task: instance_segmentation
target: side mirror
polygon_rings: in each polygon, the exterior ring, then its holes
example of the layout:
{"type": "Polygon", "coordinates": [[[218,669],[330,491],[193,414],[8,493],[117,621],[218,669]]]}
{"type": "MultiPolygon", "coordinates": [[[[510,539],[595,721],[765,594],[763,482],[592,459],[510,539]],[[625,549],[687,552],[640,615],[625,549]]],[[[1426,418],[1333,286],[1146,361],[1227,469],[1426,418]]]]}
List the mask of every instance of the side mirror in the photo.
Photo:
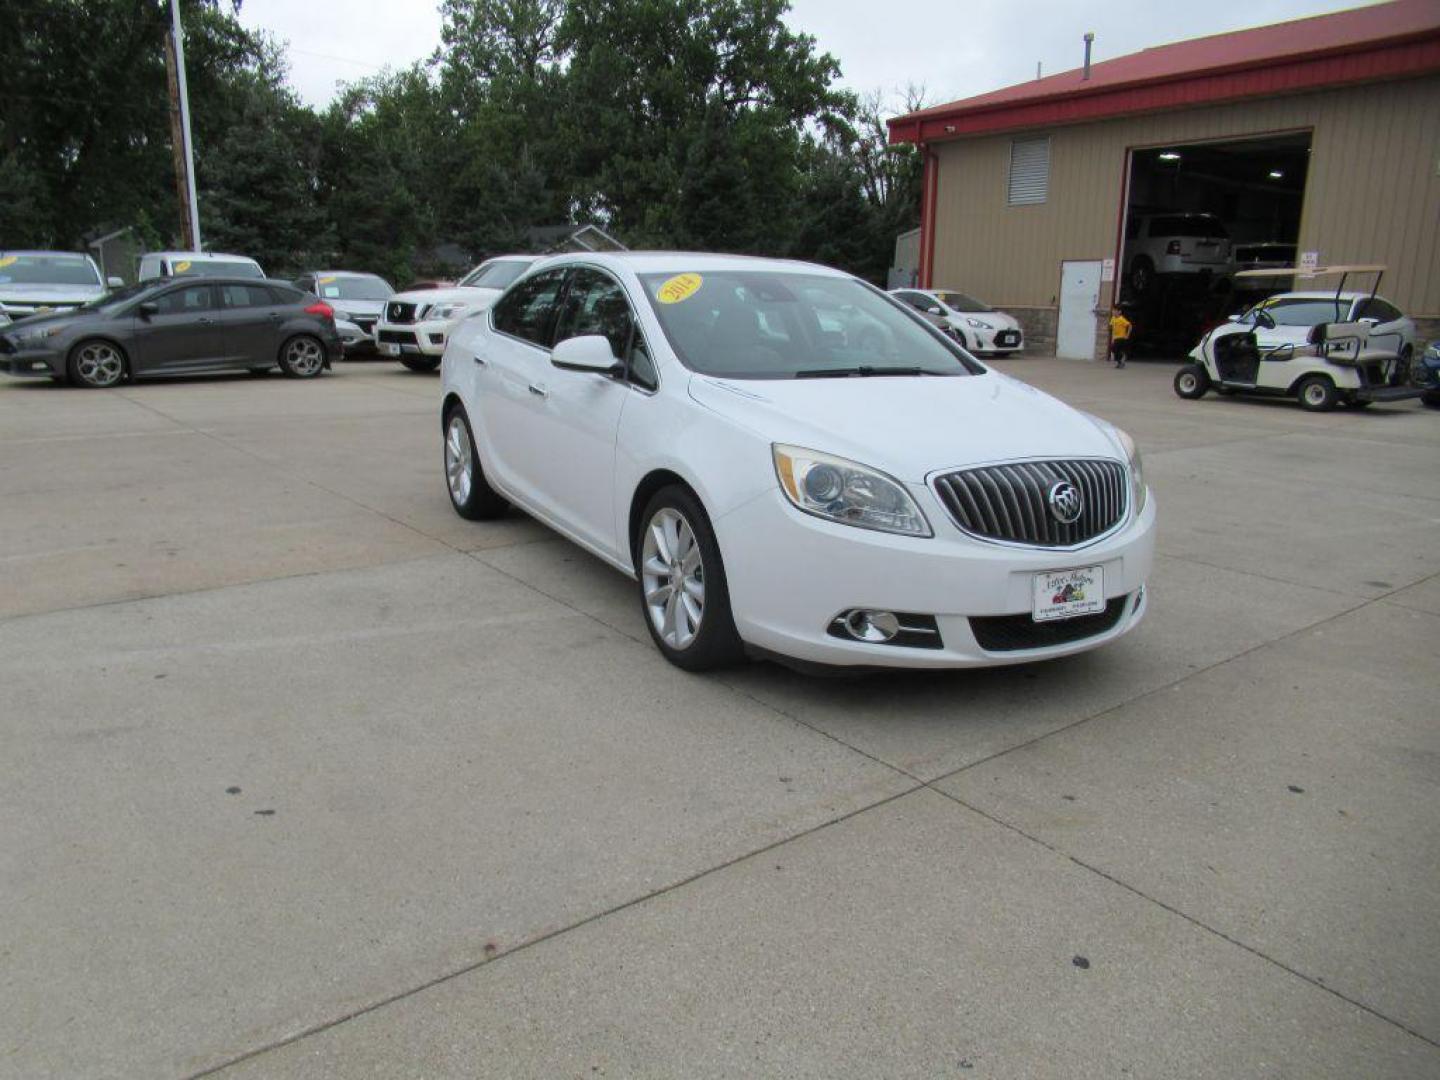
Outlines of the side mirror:
{"type": "Polygon", "coordinates": [[[567,339],[556,345],[552,351],[551,361],[554,366],[562,369],[600,374],[614,374],[622,370],[622,364],[613,354],[609,340],[602,335],[584,335],[567,339]]]}
{"type": "Polygon", "coordinates": [[[144,301],[137,306],[136,311],[141,318],[147,319],[158,314],[160,309],[158,303],[151,301],[144,301]]]}
{"type": "Polygon", "coordinates": [[[118,276],[112,275],[107,278],[107,286],[112,289],[117,289],[123,287],[125,283],[123,279],[118,276]]]}

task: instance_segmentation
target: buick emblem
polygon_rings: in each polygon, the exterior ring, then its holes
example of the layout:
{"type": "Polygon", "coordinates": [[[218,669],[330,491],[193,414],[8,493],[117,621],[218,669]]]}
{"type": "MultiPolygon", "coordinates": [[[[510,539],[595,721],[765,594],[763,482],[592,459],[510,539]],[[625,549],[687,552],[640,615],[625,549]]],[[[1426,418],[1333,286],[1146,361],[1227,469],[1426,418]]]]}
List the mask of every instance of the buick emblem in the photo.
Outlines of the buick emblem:
{"type": "Polygon", "coordinates": [[[1083,509],[1083,499],[1080,491],[1071,481],[1059,480],[1048,489],[1047,500],[1051,514],[1061,524],[1073,524],[1080,516],[1083,509]]]}

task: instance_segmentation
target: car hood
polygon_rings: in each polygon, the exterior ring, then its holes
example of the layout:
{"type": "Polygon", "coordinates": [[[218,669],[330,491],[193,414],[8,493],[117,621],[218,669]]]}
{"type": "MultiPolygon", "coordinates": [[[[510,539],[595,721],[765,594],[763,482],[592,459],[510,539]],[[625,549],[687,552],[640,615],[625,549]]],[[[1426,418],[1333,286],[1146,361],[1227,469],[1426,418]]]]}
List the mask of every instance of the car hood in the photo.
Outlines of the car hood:
{"type": "Polygon", "coordinates": [[[0,285],[0,303],[14,303],[33,304],[49,302],[76,304],[94,300],[108,291],[100,286],[85,286],[58,284],[37,284],[5,283],[0,285]]]}
{"type": "Polygon", "coordinates": [[[382,313],[385,305],[389,301],[354,299],[325,299],[334,309],[338,317],[343,318],[349,315],[378,316],[382,313]]]}
{"type": "Polygon", "coordinates": [[[414,304],[420,307],[429,307],[441,303],[463,302],[471,305],[478,309],[488,307],[500,295],[501,290],[489,288],[467,286],[425,290],[396,294],[385,303],[398,302],[414,304]]]}
{"type": "Polygon", "coordinates": [[[769,441],[788,443],[842,456],[879,468],[902,480],[920,484],[932,472],[990,462],[1027,458],[1100,456],[1125,461],[1125,454],[1110,426],[1006,375],[990,372],[974,377],[868,377],[785,380],[727,380],[701,375],[692,376],[688,389],[691,399],[769,441]]]}
{"type": "Polygon", "coordinates": [[[9,332],[18,333],[28,333],[37,328],[49,326],[57,326],[67,328],[72,325],[93,318],[95,313],[69,310],[46,313],[39,313],[31,315],[12,315],[12,321],[0,325],[0,334],[9,332]]]}
{"type": "Polygon", "coordinates": [[[1018,321],[1009,315],[998,311],[964,313],[948,316],[948,321],[958,328],[968,328],[967,319],[971,318],[988,323],[997,330],[1015,330],[1020,328],[1018,321]]]}

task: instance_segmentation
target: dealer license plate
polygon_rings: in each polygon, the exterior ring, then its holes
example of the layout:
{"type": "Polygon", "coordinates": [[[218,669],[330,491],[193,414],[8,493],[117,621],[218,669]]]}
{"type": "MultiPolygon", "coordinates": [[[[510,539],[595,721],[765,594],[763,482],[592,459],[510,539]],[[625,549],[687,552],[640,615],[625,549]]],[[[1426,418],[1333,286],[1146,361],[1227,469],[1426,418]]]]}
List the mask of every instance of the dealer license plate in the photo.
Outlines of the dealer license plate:
{"type": "Polygon", "coordinates": [[[381,343],[379,347],[383,355],[395,357],[401,355],[401,345],[394,343],[381,343]]]}
{"type": "Polygon", "coordinates": [[[1103,611],[1105,607],[1103,572],[1102,565],[1075,569],[1040,573],[1033,576],[1033,600],[1032,617],[1035,622],[1059,620],[1103,611]]]}

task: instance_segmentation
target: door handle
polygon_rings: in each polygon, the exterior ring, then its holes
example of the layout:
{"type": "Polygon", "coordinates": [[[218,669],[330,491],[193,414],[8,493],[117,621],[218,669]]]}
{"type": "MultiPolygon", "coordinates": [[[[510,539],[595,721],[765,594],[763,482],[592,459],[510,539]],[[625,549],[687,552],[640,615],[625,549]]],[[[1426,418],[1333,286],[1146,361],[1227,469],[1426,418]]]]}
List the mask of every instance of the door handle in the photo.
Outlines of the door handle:
{"type": "Polygon", "coordinates": [[[548,391],[542,387],[532,383],[527,386],[530,393],[543,399],[544,398],[548,397],[548,391]]]}
{"type": "MultiPolygon", "coordinates": [[[[483,367],[487,366],[487,362],[485,358],[478,354],[474,354],[472,357],[474,364],[480,367],[483,367]]],[[[531,387],[532,391],[535,387],[531,387]]]]}
{"type": "Polygon", "coordinates": [[[215,318],[201,316],[197,321],[201,325],[215,325],[215,318]]]}
{"type": "Polygon", "coordinates": [[[272,322],[277,322],[281,321],[282,317],[279,313],[273,312],[266,317],[272,322]]]}

